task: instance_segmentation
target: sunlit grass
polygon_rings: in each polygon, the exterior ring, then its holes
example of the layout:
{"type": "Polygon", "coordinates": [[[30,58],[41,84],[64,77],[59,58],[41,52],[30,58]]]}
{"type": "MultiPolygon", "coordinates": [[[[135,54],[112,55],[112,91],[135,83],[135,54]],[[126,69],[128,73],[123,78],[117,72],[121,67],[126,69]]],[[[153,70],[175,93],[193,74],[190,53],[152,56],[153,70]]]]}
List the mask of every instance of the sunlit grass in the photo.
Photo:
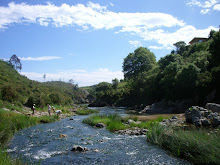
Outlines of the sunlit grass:
{"type": "Polygon", "coordinates": [[[88,115],[94,113],[98,113],[99,111],[100,110],[86,109],[80,109],[76,111],[76,114],[81,115],[88,115]]]}
{"type": "Polygon", "coordinates": [[[131,119],[135,121],[137,121],[137,117],[135,116],[125,117],[121,117],[121,116],[117,114],[112,114],[114,115],[94,115],[87,118],[83,120],[83,122],[93,126],[97,124],[98,123],[102,123],[106,125],[108,130],[110,131],[114,131],[126,129],[130,128],[131,129],[135,127],[137,127],[145,129],[151,128],[153,125],[157,124],[164,119],[163,117],[159,117],[156,119],[152,121],[140,122],[142,123],[131,122],[130,125],[126,124],[127,123],[129,119],[131,119]]]}
{"type": "Polygon", "coordinates": [[[220,164],[220,132],[219,130],[215,131],[211,131],[207,129],[192,129],[192,128],[186,131],[181,129],[175,130],[171,128],[167,128],[160,125],[156,125],[151,128],[147,134],[147,140],[152,143],[164,148],[170,152],[174,155],[178,157],[186,159],[195,164],[220,164]]]}

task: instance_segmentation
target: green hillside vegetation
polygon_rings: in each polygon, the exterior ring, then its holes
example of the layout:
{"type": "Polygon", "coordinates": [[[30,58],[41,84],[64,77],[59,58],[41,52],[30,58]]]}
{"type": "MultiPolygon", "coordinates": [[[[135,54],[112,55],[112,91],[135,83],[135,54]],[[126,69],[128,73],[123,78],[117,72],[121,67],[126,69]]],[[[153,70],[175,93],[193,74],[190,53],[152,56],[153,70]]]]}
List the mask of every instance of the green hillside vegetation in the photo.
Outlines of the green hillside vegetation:
{"type": "Polygon", "coordinates": [[[188,46],[182,41],[175,43],[176,50],[174,50],[170,53],[156,62],[155,55],[146,48],[140,47],[130,54],[125,58],[122,66],[125,78],[123,85],[114,85],[114,82],[110,83],[102,82],[97,85],[95,89],[96,101],[91,106],[105,105],[116,106],[136,106],[147,105],[164,100],[169,100],[173,101],[191,99],[194,105],[203,105],[208,102],[213,102],[220,103],[220,33],[212,30],[207,41],[206,42],[196,43],[188,46]]]}
{"type": "Polygon", "coordinates": [[[30,80],[26,77],[19,74],[11,65],[4,61],[0,61],[0,107],[4,107],[8,104],[13,104],[21,107],[22,105],[31,106],[35,103],[37,107],[44,107],[47,103],[51,104],[62,105],[69,105],[75,103],[84,103],[88,101],[87,98],[88,93],[84,90],[78,88],[78,86],[73,84],[59,81],[46,82],[42,83],[35,81],[30,80]]]}

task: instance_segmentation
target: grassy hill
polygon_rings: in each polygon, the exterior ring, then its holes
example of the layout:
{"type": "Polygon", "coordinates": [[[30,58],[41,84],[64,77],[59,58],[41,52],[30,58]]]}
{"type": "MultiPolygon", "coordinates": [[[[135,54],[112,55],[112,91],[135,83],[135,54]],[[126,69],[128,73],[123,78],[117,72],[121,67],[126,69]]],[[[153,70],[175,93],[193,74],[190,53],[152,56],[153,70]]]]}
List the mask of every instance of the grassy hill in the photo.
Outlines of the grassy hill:
{"type": "Polygon", "coordinates": [[[7,104],[9,103],[14,104],[19,106],[23,105],[30,106],[34,103],[39,107],[44,107],[47,103],[52,104],[63,105],[67,105],[75,103],[84,103],[88,102],[87,95],[88,97],[88,92],[84,90],[78,88],[78,86],[73,84],[59,81],[46,82],[42,83],[35,81],[30,80],[25,76],[21,75],[6,62],[0,60],[0,107],[5,106],[2,104],[7,104]]]}

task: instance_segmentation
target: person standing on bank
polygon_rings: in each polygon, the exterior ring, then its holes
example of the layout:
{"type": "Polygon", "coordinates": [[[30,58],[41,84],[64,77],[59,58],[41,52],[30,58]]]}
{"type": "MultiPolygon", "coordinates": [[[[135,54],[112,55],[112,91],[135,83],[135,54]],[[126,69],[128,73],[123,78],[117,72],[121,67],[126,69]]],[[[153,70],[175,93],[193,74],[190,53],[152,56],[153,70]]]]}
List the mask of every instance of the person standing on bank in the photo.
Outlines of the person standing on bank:
{"type": "Polygon", "coordinates": [[[32,109],[32,115],[34,115],[35,111],[35,105],[34,103],[31,109],[32,109]]]}
{"type": "Polygon", "coordinates": [[[48,107],[48,112],[50,117],[51,108],[52,107],[48,104],[47,103],[48,107]]]}

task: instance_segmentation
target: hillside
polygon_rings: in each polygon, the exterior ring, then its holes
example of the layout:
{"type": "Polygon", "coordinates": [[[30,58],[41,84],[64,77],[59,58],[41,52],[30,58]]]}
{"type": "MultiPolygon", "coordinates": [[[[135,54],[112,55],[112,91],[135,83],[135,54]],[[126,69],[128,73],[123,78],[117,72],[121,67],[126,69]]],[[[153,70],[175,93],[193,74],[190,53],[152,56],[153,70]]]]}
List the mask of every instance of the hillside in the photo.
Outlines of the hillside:
{"type": "Polygon", "coordinates": [[[90,106],[103,106],[107,105],[112,106],[128,106],[140,108],[156,103],[163,103],[162,109],[167,106],[180,103],[184,106],[197,105],[204,105],[208,102],[220,103],[220,32],[211,30],[209,37],[206,42],[199,42],[189,45],[182,41],[175,43],[176,50],[174,50],[169,54],[163,57],[158,61],[156,63],[156,56],[146,48],[142,47],[137,48],[134,52],[128,54],[124,61],[122,66],[125,78],[124,82],[126,82],[124,86],[119,85],[114,87],[113,84],[110,84],[103,82],[97,85],[95,89],[96,99],[90,106]]]}
{"type": "Polygon", "coordinates": [[[58,81],[48,82],[42,83],[35,81],[30,80],[26,77],[21,75],[6,62],[0,60],[0,102],[2,107],[4,102],[7,103],[11,103],[17,105],[23,105],[30,106],[34,103],[40,107],[46,106],[47,103],[51,104],[66,105],[77,103],[84,103],[88,102],[87,96],[88,92],[84,90],[80,89],[76,85],[69,83],[58,81]]]}

